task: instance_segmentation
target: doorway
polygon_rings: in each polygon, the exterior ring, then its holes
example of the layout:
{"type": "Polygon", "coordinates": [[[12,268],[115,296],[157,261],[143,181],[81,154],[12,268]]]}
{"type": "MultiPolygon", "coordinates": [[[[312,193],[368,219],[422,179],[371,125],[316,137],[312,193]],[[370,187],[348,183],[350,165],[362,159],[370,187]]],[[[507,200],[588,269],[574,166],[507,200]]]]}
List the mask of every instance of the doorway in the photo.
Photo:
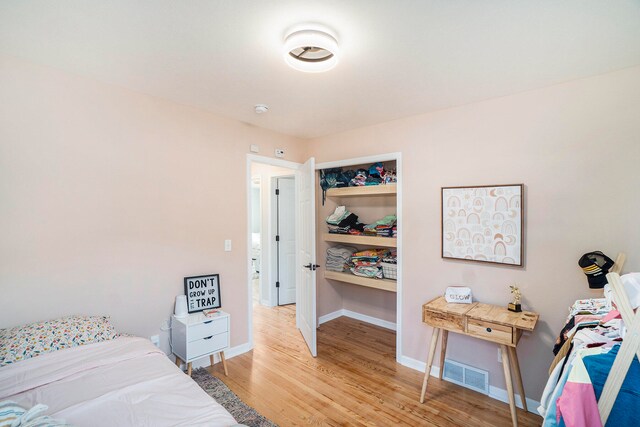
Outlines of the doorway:
{"type": "MultiPolygon", "coordinates": [[[[266,308],[282,311],[294,316],[296,327],[312,355],[316,357],[316,270],[318,266],[315,262],[315,180],[314,159],[310,158],[303,164],[251,154],[247,154],[247,243],[248,335],[250,348],[254,347],[254,329],[265,332],[265,325],[261,324],[254,325],[254,310],[261,314],[266,308]],[[274,203],[270,197],[276,190],[272,183],[274,177],[286,178],[293,176],[294,210],[287,210],[288,219],[283,220],[294,223],[293,256],[290,256],[291,248],[279,248],[274,243],[277,235],[272,207],[274,203]],[[294,264],[293,278],[290,292],[284,289],[279,298],[276,283],[285,277],[281,271],[279,275],[274,265],[277,249],[285,260],[285,264],[294,264]],[[251,185],[260,182],[259,209],[251,185]],[[286,302],[287,298],[295,300],[295,304],[286,302]],[[279,301],[288,305],[278,306],[279,301]],[[259,230],[253,225],[259,223],[259,230]],[[254,284],[256,297],[254,302],[254,284]],[[261,215],[259,220],[255,215],[261,215]]],[[[282,185],[286,186],[290,183],[282,181],[282,185]]]]}
{"type": "Polygon", "coordinates": [[[254,310],[274,310],[281,306],[286,305],[290,314],[296,316],[296,294],[295,265],[295,172],[299,165],[293,162],[259,156],[247,155],[247,199],[248,215],[247,238],[248,273],[249,333],[250,344],[254,344],[253,333],[254,329],[261,330],[253,325],[254,310]]]}

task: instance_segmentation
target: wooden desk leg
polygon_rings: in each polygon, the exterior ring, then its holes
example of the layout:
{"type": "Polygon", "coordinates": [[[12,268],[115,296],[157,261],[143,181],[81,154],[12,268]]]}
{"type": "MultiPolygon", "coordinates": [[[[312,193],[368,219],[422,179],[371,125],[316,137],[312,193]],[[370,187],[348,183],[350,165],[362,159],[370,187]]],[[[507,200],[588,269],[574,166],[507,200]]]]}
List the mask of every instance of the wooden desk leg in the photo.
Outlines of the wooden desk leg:
{"type": "Polygon", "coordinates": [[[443,376],[444,368],[444,364],[446,353],[447,344],[448,338],[448,331],[446,330],[442,330],[441,335],[442,333],[441,346],[440,368],[439,375],[439,379],[442,380],[443,376]]]}
{"type": "Polygon", "coordinates": [[[434,328],[430,344],[425,374],[423,382],[421,395],[420,399],[420,403],[424,403],[426,393],[428,378],[429,378],[431,369],[438,340],[441,329],[439,328],[434,328]]]}
{"type": "Polygon", "coordinates": [[[510,358],[511,362],[514,372],[514,376],[516,383],[517,388],[518,386],[518,391],[521,397],[522,405],[524,410],[528,411],[523,383],[519,366],[517,351],[515,347],[508,347],[510,354],[510,358]]]}
{"type": "Polygon", "coordinates": [[[181,360],[177,355],[176,358],[175,362],[176,366],[180,368],[181,360]]]}
{"type": "Polygon", "coordinates": [[[506,345],[500,345],[501,352],[502,358],[502,362],[509,401],[510,409],[513,425],[515,427],[518,425],[517,421],[517,417],[513,387],[511,375],[510,362],[509,353],[506,345]]]}
{"type": "Polygon", "coordinates": [[[192,364],[190,361],[187,365],[187,372],[188,376],[190,376],[191,378],[192,372],[192,364]]]}
{"type": "Polygon", "coordinates": [[[228,371],[225,357],[223,352],[222,350],[219,354],[222,362],[225,375],[226,376],[228,376],[228,371]]]}

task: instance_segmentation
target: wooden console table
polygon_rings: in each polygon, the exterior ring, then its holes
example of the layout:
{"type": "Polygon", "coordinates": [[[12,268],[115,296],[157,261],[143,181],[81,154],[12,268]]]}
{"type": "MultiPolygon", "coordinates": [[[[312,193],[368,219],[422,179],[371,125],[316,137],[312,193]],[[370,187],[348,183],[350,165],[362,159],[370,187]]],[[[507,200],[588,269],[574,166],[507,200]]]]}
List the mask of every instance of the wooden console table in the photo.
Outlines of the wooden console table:
{"type": "Polygon", "coordinates": [[[533,331],[539,317],[537,313],[525,311],[519,313],[511,312],[505,307],[479,303],[465,304],[449,303],[441,296],[423,305],[423,322],[434,328],[429,348],[427,363],[421,394],[420,402],[424,403],[428,380],[430,373],[439,336],[442,335],[440,379],[442,380],[448,335],[449,331],[458,333],[493,342],[498,344],[502,354],[503,366],[513,425],[517,427],[517,418],[511,370],[512,365],[516,382],[522,401],[523,409],[527,410],[526,399],[516,351],[516,347],[523,331],[533,331]]]}

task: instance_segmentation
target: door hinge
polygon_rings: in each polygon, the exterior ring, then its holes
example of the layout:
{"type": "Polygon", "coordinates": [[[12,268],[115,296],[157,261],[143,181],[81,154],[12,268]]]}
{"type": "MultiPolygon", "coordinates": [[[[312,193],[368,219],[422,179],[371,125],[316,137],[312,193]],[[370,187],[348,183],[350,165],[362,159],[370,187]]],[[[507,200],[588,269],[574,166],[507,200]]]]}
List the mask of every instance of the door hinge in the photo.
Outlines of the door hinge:
{"type": "Polygon", "coordinates": [[[280,282],[277,281],[276,284],[276,288],[279,288],[280,286],[280,282]]]}
{"type": "Polygon", "coordinates": [[[279,195],[279,189],[275,189],[275,194],[278,195],[279,195]]]}
{"type": "Polygon", "coordinates": [[[279,241],[279,237],[281,236],[277,235],[276,234],[275,239],[278,243],[279,241]]]}

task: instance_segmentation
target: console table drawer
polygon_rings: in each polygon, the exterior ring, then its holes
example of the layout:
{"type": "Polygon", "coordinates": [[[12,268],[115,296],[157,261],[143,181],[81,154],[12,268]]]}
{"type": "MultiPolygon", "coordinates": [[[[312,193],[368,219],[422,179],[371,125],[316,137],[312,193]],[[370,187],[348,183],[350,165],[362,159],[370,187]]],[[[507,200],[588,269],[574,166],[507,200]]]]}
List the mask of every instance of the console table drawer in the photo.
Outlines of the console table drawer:
{"type": "Polygon", "coordinates": [[[438,311],[429,310],[425,308],[423,311],[423,322],[435,328],[441,328],[452,331],[464,332],[464,316],[438,311]]]}
{"type": "Polygon", "coordinates": [[[511,327],[491,322],[473,319],[468,319],[467,329],[467,333],[471,335],[498,343],[508,345],[512,345],[513,341],[513,330],[511,327]]]}

